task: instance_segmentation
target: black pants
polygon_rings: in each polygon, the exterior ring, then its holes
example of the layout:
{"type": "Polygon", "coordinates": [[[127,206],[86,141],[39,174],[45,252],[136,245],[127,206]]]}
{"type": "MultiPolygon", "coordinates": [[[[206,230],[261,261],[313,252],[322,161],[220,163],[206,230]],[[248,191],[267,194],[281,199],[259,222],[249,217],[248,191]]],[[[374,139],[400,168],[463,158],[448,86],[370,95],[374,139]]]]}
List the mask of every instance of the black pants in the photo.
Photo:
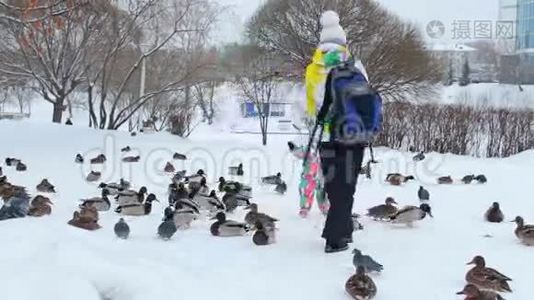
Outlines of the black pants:
{"type": "Polygon", "coordinates": [[[339,243],[341,239],[351,237],[353,231],[352,210],[358,175],[360,171],[364,153],[364,145],[347,145],[329,142],[325,143],[321,143],[320,152],[322,168],[325,181],[325,189],[331,205],[323,232],[322,237],[326,239],[328,243],[339,243]]]}

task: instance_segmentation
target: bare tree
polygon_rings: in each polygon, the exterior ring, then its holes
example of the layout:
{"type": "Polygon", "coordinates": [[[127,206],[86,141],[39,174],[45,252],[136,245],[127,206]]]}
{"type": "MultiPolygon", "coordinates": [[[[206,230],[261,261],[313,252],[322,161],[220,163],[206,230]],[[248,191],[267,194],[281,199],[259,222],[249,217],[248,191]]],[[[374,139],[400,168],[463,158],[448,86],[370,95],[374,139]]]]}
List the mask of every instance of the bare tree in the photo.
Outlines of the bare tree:
{"type": "Polygon", "coordinates": [[[241,75],[237,78],[236,82],[241,92],[244,101],[251,101],[257,110],[263,145],[267,145],[268,128],[271,105],[277,96],[277,87],[280,79],[277,62],[272,55],[264,55],[255,59],[248,64],[241,75]]]}
{"type": "MultiPolygon", "coordinates": [[[[107,26],[103,40],[104,44],[97,51],[102,58],[99,64],[89,70],[86,83],[91,124],[99,128],[117,129],[129,121],[143,107],[159,95],[163,95],[173,92],[178,92],[187,88],[191,79],[204,63],[190,51],[211,29],[216,19],[217,10],[207,0],[180,0],[170,1],[144,0],[128,6],[128,10],[112,16],[112,26],[107,26]],[[144,71],[147,78],[159,78],[147,83],[144,91],[137,90],[139,78],[144,71]],[[162,58],[172,58],[163,62],[162,58]],[[147,67],[143,72],[143,64],[147,67]]],[[[194,50],[203,52],[202,48],[194,50]]]]}
{"type": "MultiPolygon", "coordinates": [[[[29,12],[22,13],[18,18],[18,22],[9,22],[4,28],[9,34],[0,50],[0,73],[10,77],[34,81],[38,92],[42,95],[44,99],[53,105],[52,122],[60,123],[65,106],[66,99],[83,81],[85,70],[84,62],[90,48],[89,42],[94,34],[94,29],[98,27],[102,20],[99,15],[102,9],[105,10],[105,0],[94,5],[74,6],[60,6],[68,8],[56,15],[55,7],[39,9],[34,6],[29,6],[29,12]]],[[[34,5],[38,2],[30,1],[34,5]]]]}
{"type": "Polygon", "coordinates": [[[362,60],[367,67],[371,83],[375,89],[388,99],[400,100],[413,95],[431,94],[434,90],[432,83],[438,82],[442,76],[441,66],[425,51],[423,39],[419,31],[414,25],[404,22],[380,6],[376,1],[368,0],[269,0],[259,9],[248,24],[248,36],[253,42],[266,49],[288,59],[296,67],[302,69],[309,63],[313,50],[318,44],[321,30],[320,25],[321,14],[328,9],[333,9],[339,13],[342,25],[347,32],[349,47],[352,53],[362,60]]]}

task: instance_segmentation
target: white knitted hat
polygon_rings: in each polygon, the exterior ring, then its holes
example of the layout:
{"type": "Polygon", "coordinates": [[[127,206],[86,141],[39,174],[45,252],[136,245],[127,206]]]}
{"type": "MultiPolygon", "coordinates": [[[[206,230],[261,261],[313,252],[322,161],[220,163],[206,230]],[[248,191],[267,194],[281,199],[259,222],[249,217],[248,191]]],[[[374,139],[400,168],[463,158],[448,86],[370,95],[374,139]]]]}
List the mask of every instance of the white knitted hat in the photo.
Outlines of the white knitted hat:
{"type": "Polygon", "coordinates": [[[340,45],[346,45],[347,39],[346,34],[340,24],[340,20],[339,16],[336,12],[332,11],[327,11],[322,14],[320,21],[322,28],[320,36],[320,43],[323,44],[328,43],[332,43],[340,45]]]}

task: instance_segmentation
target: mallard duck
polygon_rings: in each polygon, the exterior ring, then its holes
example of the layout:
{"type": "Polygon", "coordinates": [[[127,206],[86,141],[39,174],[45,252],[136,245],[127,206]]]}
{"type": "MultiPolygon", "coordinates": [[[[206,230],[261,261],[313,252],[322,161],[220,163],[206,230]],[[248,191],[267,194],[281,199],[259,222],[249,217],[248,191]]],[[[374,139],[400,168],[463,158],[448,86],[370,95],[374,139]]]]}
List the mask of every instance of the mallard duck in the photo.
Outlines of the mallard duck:
{"type": "Polygon", "coordinates": [[[186,155],[178,153],[174,153],[173,158],[175,160],[187,160],[187,159],[186,155]]]}
{"type": "Polygon", "coordinates": [[[422,186],[421,185],[418,191],[418,197],[421,202],[428,201],[430,200],[430,194],[428,190],[427,190],[422,186]]]}
{"type": "Polygon", "coordinates": [[[237,194],[229,192],[228,192],[223,195],[222,200],[226,208],[226,212],[229,213],[230,213],[234,212],[237,207],[239,206],[239,202],[237,198],[237,194]]]}
{"type": "Polygon", "coordinates": [[[148,195],[144,203],[134,203],[122,205],[120,205],[116,208],[115,212],[119,213],[123,215],[132,216],[141,216],[150,214],[152,210],[152,204],[154,201],[159,202],[155,196],[154,194],[149,194],[151,195],[148,195]]]}
{"type": "Polygon", "coordinates": [[[275,243],[276,239],[275,234],[276,229],[274,228],[266,228],[262,222],[258,221],[254,225],[256,231],[255,232],[252,239],[254,244],[260,246],[264,246],[269,245],[275,243]]]}
{"type": "Polygon", "coordinates": [[[272,217],[266,214],[258,212],[258,205],[255,203],[251,203],[248,207],[244,208],[250,210],[245,216],[245,223],[252,227],[253,226],[258,223],[262,223],[265,227],[269,227],[266,229],[270,229],[270,227],[275,227],[274,223],[279,221],[278,220],[278,219],[272,217]]]}
{"type": "Polygon", "coordinates": [[[347,281],[345,285],[345,289],[348,294],[354,299],[359,300],[367,300],[371,299],[375,297],[377,293],[377,288],[375,284],[371,278],[365,273],[365,269],[362,267],[358,267],[356,270],[356,274],[350,277],[347,281]]]}
{"type": "Polygon", "coordinates": [[[175,171],[175,167],[169,162],[167,162],[164,168],[164,172],[169,173],[174,173],[175,171]]]}
{"type": "Polygon", "coordinates": [[[119,182],[120,183],[106,183],[102,182],[99,186],[100,189],[106,190],[108,191],[108,195],[113,196],[117,195],[117,194],[130,188],[130,182],[127,181],[121,178],[119,182]]]}
{"type": "Polygon", "coordinates": [[[414,156],[413,159],[414,162],[418,162],[423,161],[426,157],[424,153],[425,152],[420,152],[420,153],[414,156]]]}
{"type": "Polygon", "coordinates": [[[367,255],[363,255],[361,251],[357,249],[353,249],[353,263],[354,267],[358,268],[359,267],[364,267],[367,272],[380,272],[383,270],[383,266],[374,260],[374,259],[367,255]]]}
{"type": "Polygon", "coordinates": [[[178,200],[177,200],[175,204],[174,205],[175,209],[177,209],[181,206],[185,208],[188,208],[192,210],[197,214],[200,215],[200,211],[201,209],[199,205],[195,202],[188,198],[182,198],[178,200]]]}
{"type": "Polygon", "coordinates": [[[368,209],[368,211],[367,216],[371,217],[375,219],[380,220],[388,219],[392,216],[397,213],[398,209],[398,208],[394,205],[398,203],[392,198],[390,197],[387,197],[384,204],[372,207],[373,208],[368,209]]]}
{"type": "Polygon", "coordinates": [[[179,183],[177,186],[175,183],[171,183],[169,187],[169,203],[170,205],[174,205],[179,199],[188,198],[190,193],[187,188],[186,188],[184,183],[179,183]]]}
{"type": "Polygon", "coordinates": [[[218,220],[210,226],[211,235],[223,237],[242,236],[246,234],[250,230],[247,224],[234,221],[226,219],[226,215],[222,212],[220,212],[211,220],[218,220]]]}
{"type": "Polygon", "coordinates": [[[190,194],[189,193],[189,198],[194,198],[197,194],[200,195],[209,195],[210,193],[210,189],[207,185],[207,180],[205,177],[201,177],[200,182],[192,181],[194,182],[189,182],[188,187],[190,194]]]}
{"type": "Polygon", "coordinates": [[[210,212],[215,211],[223,211],[225,208],[224,204],[218,198],[215,191],[213,190],[207,195],[199,193],[198,194],[194,196],[193,201],[194,202],[201,208],[199,209],[210,211],[210,212]]]}
{"type": "Polygon", "coordinates": [[[177,231],[177,227],[174,222],[173,217],[174,216],[166,216],[165,220],[159,226],[157,231],[160,238],[164,240],[170,240],[172,237],[177,231]]]}
{"type": "Polygon", "coordinates": [[[122,147],[121,152],[126,153],[131,151],[131,147],[129,146],[127,146],[123,148],[122,147]]]}
{"type": "Polygon", "coordinates": [[[274,175],[263,177],[261,179],[262,184],[275,185],[277,185],[281,183],[282,182],[281,173],[279,172],[275,175],[274,175]]]}
{"type": "Polygon", "coordinates": [[[111,203],[108,197],[110,192],[106,189],[102,189],[102,196],[100,197],[96,197],[88,199],[84,199],[80,200],[83,202],[78,206],[81,208],[88,207],[92,207],[96,208],[100,212],[109,210],[111,206],[111,203]]]}
{"type": "Polygon", "coordinates": [[[472,284],[467,284],[462,291],[457,292],[456,294],[459,295],[464,295],[466,296],[465,300],[504,300],[504,298],[498,294],[494,292],[490,291],[482,291],[476,286],[472,284]]]}
{"type": "Polygon", "coordinates": [[[473,179],[477,181],[477,182],[482,184],[487,183],[487,179],[485,175],[479,175],[477,176],[473,179]]]}
{"type": "Polygon", "coordinates": [[[524,219],[520,216],[516,217],[515,222],[517,224],[517,228],[515,229],[515,233],[517,237],[521,240],[521,242],[528,246],[534,246],[534,225],[525,225],[524,219]]]}
{"type": "Polygon", "coordinates": [[[183,183],[185,181],[187,172],[186,170],[184,170],[176,172],[172,179],[172,183],[176,184],[183,183]]]}
{"type": "Polygon", "coordinates": [[[452,184],[454,181],[451,176],[445,176],[438,178],[438,184],[452,184]]]}
{"type": "Polygon", "coordinates": [[[202,179],[206,177],[205,173],[203,169],[199,169],[194,175],[185,176],[184,179],[186,184],[187,183],[188,184],[192,182],[196,182],[200,183],[202,179]]]}
{"type": "Polygon", "coordinates": [[[471,184],[474,179],[475,181],[475,175],[467,175],[463,177],[461,181],[465,184],[471,184]]]}
{"type": "Polygon", "coordinates": [[[199,218],[199,214],[198,210],[186,206],[179,202],[176,205],[174,212],[173,210],[172,218],[176,227],[179,229],[187,229],[191,227],[192,222],[199,218]]]}
{"type": "Polygon", "coordinates": [[[140,156],[127,156],[122,159],[122,162],[129,163],[135,163],[140,161],[140,156]]]}
{"type": "Polygon", "coordinates": [[[504,219],[504,215],[501,210],[498,202],[494,202],[490,208],[486,211],[485,216],[486,221],[493,223],[501,223],[504,219]]]}
{"type": "Polygon", "coordinates": [[[86,207],[82,208],[80,212],[76,211],[73,214],[73,218],[67,223],[70,225],[79,228],[92,231],[102,228],[98,223],[98,214],[97,210],[93,207],[86,207]]]}
{"type": "Polygon", "coordinates": [[[87,175],[86,180],[88,182],[95,182],[99,180],[100,180],[101,176],[102,176],[101,172],[93,171],[92,171],[87,175]]]}
{"type": "Polygon", "coordinates": [[[22,172],[27,171],[27,167],[26,164],[22,163],[23,162],[18,162],[16,166],[16,171],[22,172]]]}
{"type": "Polygon", "coordinates": [[[401,209],[395,214],[390,217],[391,223],[402,224],[406,224],[411,227],[414,222],[422,220],[428,215],[431,217],[433,217],[431,210],[431,208],[428,204],[424,203],[419,206],[420,207],[414,206],[407,206],[401,209]]]}
{"type": "Polygon", "coordinates": [[[83,163],[84,161],[84,159],[82,155],[81,154],[77,154],[75,158],[75,163],[83,163]]]}
{"type": "Polygon", "coordinates": [[[283,180],[282,182],[276,185],[275,190],[278,194],[284,195],[287,191],[287,185],[283,180]]]}
{"type": "Polygon", "coordinates": [[[90,163],[93,164],[102,164],[106,162],[107,160],[106,156],[103,154],[101,154],[96,157],[90,160],[90,163]]]}
{"type": "Polygon", "coordinates": [[[219,180],[219,185],[218,187],[220,192],[227,192],[239,195],[239,197],[244,198],[249,198],[249,200],[252,196],[252,187],[246,185],[236,181],[227,181],[224,177],[220,177],[219,180]]]}
{"type": "Polygon", "coordinates": [[[487,290],[492,290],[498,292],[512,292],[508,282],[512,280],[512,279],[502,274],[494,269],[486,267],[485,259],[481,256],[475,256],[472,261],[467,264],[476,266],[467,272],[466,277],[467,282],[476,286],[479,288],[487,290]]]}
{"type": "Polygon", "coordinates": [[[3,206],[0,209],[0,221],[9,219],[18,218],[22,218],[26,216],[30,208],[30,197],[27,193],[25,188],[15,186],[11,186],[2,196],[5,202],[3,206]]]}
{"type": "Polygon", "coordinates": [[[6,165],[11,167],[16,166],[17,166],[18,163],[22,161],[19,159],[13,158],[9,158],[9,157],[5,159],[5,163],[6,165]]]}
{"type": "Polygon", "coordinates": [[[43,179],[36,187],[37,191],[44,193],[56,193],[54,185],[51,184],[47,179],[43,179]]]}
{"type": "Polygon", "coordinates": [[[229,167],[229,175],[239,176],[243,176],[244,175],[243,164],[241,163],[237,166],[233,166],[229,167]]]}
{"type": "Polygon", "coordinates": [[[144,202],[144,198],[147,193],[147,188],[143,186],[138,190],[140,191],[129,190],[121,191],[116,195],[115,199],[119,206],[133,204],[137,204],[142,203],[144,202]]]}
{"type": "Polygon", "coordinates": [[[415,177],[410,175],[411,176],[406,176],[396,173],[392,173],[394,174],[388,174],[386,178],[386,181],[395,186],[399,186],[403,183],[405,183],[410,180],[415,180],[415,177]]]}
{"type": "Polygon", "coordinates": [[[52,211],[51,205],[53,205],[53,204],[49,198],[39,195],[38,195],[31,201],[30,208],[28,212],[29,217],[30,216],[37,217],[41,217],[45,215],[50,215],[52,211]]]}
{"type": "Polygon", "coordinates": [[[128,239],[130,233],[130,229],[128,224],[127,224],[123,218],[120,218],[118,222],[115,224],[114,229],[115,234],[118,238],[123,239],[128,239]]]}

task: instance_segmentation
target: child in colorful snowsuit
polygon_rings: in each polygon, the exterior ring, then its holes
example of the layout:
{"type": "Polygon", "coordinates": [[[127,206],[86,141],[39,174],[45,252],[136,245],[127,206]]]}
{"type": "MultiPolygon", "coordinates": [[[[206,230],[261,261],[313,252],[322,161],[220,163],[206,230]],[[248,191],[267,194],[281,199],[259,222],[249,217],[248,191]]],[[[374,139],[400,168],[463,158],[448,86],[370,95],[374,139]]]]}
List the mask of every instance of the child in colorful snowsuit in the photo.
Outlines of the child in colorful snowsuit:
{"type": "MultiPolygon", "coordinates": [[[[299,215],[304,218],[307,217],[313,205],[315,199],[317,200],[317,204],[320,210],[324,215],[328,214],[329,207],[329,203],[326,197],[324,189],[322,172],[318,153],[315,151],[310,151],[306,164],[303,168],[299,185],[300,205],[300,210],[299,215]]],[[[291,142],[288,143],[291,152],[296,158],[304,160],[306,153],[306,147],[302,146],[297,147],[291,142]]]]}

